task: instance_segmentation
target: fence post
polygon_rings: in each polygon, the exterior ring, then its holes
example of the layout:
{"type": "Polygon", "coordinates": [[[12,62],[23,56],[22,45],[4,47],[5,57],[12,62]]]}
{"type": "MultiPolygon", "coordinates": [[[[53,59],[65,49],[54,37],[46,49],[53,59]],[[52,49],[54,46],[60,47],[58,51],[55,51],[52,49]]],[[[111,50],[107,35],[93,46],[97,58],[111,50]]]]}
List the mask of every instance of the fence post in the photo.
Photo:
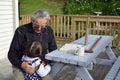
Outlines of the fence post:
{"type": "Polygon", "coordinates": [[[72,35],[72,39],[75,40],[76,38],[76,29],[74,17],[73,15],[71,18],[72,23],[71,21],[71,25],[72,35]]]}

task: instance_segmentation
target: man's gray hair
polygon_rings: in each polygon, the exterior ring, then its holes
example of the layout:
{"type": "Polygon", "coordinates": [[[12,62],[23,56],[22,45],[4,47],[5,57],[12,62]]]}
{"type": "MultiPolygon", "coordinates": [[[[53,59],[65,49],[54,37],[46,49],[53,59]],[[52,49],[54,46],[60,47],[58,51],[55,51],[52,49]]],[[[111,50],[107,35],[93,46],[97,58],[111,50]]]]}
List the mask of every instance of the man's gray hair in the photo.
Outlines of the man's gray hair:
{"type": "Polygon", "coordinates": [[[36,11],[32,14],[32,21],[33,21],[38,18],[43,18],[47,20],[50,20],[50,15],[48,11],[44,9],[40,9],[36,11]]]}

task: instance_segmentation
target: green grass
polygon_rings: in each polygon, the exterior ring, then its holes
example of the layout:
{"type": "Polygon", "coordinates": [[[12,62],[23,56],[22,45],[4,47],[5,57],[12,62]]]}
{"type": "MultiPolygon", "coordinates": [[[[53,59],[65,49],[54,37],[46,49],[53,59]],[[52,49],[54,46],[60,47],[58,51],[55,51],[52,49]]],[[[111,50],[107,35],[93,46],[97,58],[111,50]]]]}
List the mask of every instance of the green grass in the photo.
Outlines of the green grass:
{"type": "Polygon", "coordinates": [[[49,0],[20,0],[20,15],[31,14],[36,10],[39,9],[46,9],[52,14],[62,14],[63,13],[62,9],[64,4],[63,2],[57,2],[49,0]]]}

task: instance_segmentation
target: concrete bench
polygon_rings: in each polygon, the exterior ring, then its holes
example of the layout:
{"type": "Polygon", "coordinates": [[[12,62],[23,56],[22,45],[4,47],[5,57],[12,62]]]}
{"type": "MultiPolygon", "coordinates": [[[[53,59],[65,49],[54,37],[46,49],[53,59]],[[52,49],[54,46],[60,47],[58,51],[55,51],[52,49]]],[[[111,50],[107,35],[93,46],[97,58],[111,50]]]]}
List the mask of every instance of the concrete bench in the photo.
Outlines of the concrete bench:
{"type": "Polygon", "coordinates": [[[105,80],[120,80],[120,55],[117,60],[115,62],[110,70],[104,79],[105,80]]]}

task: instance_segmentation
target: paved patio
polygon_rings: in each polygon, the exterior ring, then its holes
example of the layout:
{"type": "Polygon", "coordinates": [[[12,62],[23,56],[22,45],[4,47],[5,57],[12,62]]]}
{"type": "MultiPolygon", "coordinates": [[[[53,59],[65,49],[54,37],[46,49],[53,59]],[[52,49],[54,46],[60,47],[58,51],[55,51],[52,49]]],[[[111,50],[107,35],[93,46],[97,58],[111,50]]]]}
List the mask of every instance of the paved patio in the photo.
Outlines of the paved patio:
{"type": "Polygon", "coordinates": [[[12,68],[10,63],[6,57],[5,59],[1,59],[0,62],[0,80],[12,80],[12,68]]]}

